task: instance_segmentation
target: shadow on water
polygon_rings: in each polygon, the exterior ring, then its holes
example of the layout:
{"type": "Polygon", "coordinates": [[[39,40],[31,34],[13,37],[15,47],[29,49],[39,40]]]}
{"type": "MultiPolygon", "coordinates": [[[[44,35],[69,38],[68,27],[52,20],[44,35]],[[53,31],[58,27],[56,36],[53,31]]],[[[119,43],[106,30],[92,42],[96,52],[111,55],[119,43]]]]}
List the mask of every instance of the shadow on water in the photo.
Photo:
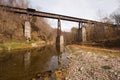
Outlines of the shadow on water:
{"type": "Polygon", "coordinates": [[[64,67],[67,66],[68,62],[66,56],[67,58],[67,54],[66,52],[62,52],[58,53],[58,52],[55,47],[56,46],[43,46],[45,47],[35,49],[33,50],[16,51],[0,53],[0,80],[30,80],[35,77],[36,74],[37,76],[38,77],[48,75],[48,76],[54,71],[60,67],[64,67]]]}

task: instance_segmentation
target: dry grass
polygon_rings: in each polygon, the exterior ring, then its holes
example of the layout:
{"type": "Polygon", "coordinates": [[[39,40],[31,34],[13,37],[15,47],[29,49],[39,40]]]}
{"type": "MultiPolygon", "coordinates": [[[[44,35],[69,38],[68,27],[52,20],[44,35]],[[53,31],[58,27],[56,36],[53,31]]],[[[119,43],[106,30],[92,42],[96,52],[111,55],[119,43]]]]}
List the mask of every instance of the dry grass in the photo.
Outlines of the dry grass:
{"type": "Polygon", "coordinates": [[[80,50],[81,49],[88,52],[100,53],[105,54],[110,54],[119,55],[120,57],[120,49],[115,50],[117,49],[109,49],[97,47],[92,47],[88,46],[90,47],[87,46],[75,45],[70,45],[72,50],[73,51],[80,50]]]}
{"type": "Polygon", "coordinates": [[[19,50],[31,48],[39,47],[45,44],[45,42],[41,40],[42,41],[36,41],[38,42],[33,41],[27,42],[9,42],[1,44],[0,45],[0,51],[6,51],[15,50],[19,50]],[[33,44],[37,45],[35,47],[31,45],[33,44]]]}

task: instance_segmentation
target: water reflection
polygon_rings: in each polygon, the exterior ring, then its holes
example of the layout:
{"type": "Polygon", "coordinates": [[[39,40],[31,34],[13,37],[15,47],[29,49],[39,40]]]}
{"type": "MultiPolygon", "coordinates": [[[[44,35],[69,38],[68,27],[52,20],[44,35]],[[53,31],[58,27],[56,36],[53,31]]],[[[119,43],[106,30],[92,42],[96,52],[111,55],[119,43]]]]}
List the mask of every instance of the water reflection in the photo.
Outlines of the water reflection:
{"type": "Polygon", "coordinates": [[[49,71],[53,71],[57,69],[62,66],[66,65],[67,61],[66,54],[65,52],[60,52],[56,51],[55,47],[53,46],[43,46],[45,47],[34,49],[35,50],[30,50],[18,51],[6,52],[0,53],[0,80],[29,80],[33,78],[38,73],[49,71]]]}
{"type": "Polygon", "coordinates": [[[58,55],[57,59],[58,57],[58,63],[59,67],[62,67],[62,61],[63,63],[62,58],[62,53],[65,53],[65,50],[64,45],[56,45],[56,48],[58,55]]]}
{"type": "Polygon", "coordinates": [[[31,60],[31,50],[27,50],[25,54],[24,55],[24,62],[25,70],[29,69],[31,62],[30,58],[31,60]]]}

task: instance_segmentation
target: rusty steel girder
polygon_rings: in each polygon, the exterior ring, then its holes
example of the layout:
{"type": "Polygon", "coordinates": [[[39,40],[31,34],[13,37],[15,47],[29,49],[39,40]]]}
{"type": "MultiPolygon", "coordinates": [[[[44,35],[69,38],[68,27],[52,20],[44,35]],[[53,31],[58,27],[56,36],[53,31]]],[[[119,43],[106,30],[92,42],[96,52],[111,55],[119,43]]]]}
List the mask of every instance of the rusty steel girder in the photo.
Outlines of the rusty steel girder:
{"type": "Polygon", "coordinates": [[[27,9],[23,8],[13,7],[8,6],[0,5],[0,8],[5,10],[8,11],[20,14],[28,14],[32,16],[42,17],[49,18],[57,19],[71,21],[75,22],[79,22],[86,23],[91,22],[92,24],[97,23],[103,23],[101,22],[90,20],[79,18],[68,16],[57,14],[50,13],[38,11],[34,10],[36,9],[26,8],[27,9]]]}

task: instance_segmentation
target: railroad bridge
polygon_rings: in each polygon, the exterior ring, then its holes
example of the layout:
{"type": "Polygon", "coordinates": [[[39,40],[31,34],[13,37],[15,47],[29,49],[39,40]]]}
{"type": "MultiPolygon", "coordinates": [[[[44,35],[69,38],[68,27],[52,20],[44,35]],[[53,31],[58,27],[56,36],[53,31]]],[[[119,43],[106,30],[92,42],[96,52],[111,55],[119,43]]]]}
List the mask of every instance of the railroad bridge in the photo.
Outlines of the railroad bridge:
{"type": "Polygon", "coordinates": [[[63,38],[64,39],[62,35],[61,34],[61,20],[71,21],[74,22],[78,22],[78,30],[77,34],[78,32],[77,41],[79,42],[86,41],[86,39],[84,33],[86,30],[84,26],[86,25],[90,27],[92,26],[96,26],[98,24],[107,25],[111,25],[113,24],[109,24],[96,21],[90,20],[79,18],[68,16],[56,14],[50,13],[45,12],[37,11],[34,9],[29,8],[25,9],[24,8],[12,7],[8,6],[0,5],[0,8],[5,10],[11,12],[18,14],[24,14],[28,16],[25,23],[25,35],[28,40],[31,38],[30,33],[30,26],[31,28],[30,24],[29,20],[30,22],[30,16],[34,16],[38,17],[49,18],[56,19],[58,20],[57,25],[58,23],[57,30],[57,34],[56,41],[57,45],[62,45],[64,44],[63,40],[64,42],[63,38]]]}

